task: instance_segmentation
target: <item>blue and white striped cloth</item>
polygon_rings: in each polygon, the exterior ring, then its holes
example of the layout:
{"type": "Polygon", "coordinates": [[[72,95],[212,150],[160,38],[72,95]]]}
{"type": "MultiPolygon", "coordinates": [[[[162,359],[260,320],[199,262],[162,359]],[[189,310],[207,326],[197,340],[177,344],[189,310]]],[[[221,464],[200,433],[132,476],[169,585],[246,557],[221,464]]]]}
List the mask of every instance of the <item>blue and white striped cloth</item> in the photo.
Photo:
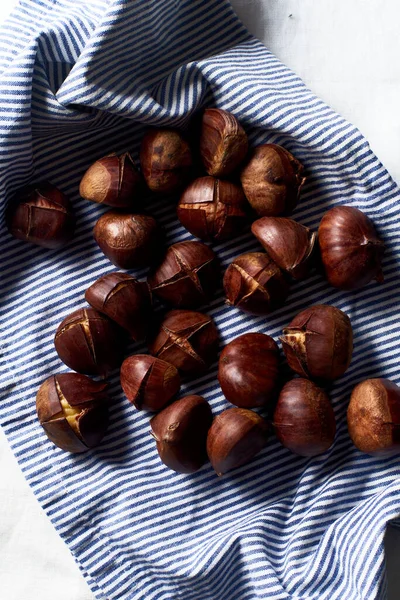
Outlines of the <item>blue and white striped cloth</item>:
{"type": "MultiPolygon", "coordinates": [[[[1,423],[28,482],[61,536],[69,546],[98,600],[247,600],[264,599],[372,600],[386,598],[383,540],[386,524],[400,514],[400,458],[379,459],[360,454],[349,441],[345,415],[352,386],[366,377],[385,376],[399,383],[400,196],[398,189],[359,132],[305,88],[303,82],[245,30],[227,0],[21,0],[0,34],[1,281],[0,286],[1,352],[0,357],[1,423]],[[53,334],[64,315],[84,304],[83,291],[98,277],[114,268],[92,240],[92,227],[104,208],[79,199],[78,184],[89,163],[108,152],[130,150],[137,159],[139,141],[148,125],[186,127],[193,112],[204,105],[215,105],[233,112],[245,126],[252,144],[271,142],[282,144],[304,163],[309,177],[294,217],[314,229],[327,208],[343,203],[359,207],[374,220],[388,247],[384,262],[385,284],[373,284],[354,294],[331,289],[318,275],[294,286],[286,307],[267,318],[253,318],[226,307],[221,294],[207,309],[219,327],[223,344],[245,331],[262,331],[274,336],[304,307],[320,301],[336,305],[351,317],[355,333],[355,354],[347,374],[333,385],[331,394],[338,426],[335,444],[325,455],[311,459],[296,457],[273,440],[249,465],[219,479],[208,464],[193,476],[175,474],[161,464],[149,431],[149,415],[137,412],[122,395],[117,375],[110,381],[113,400],[110,429],[101,448],[74,457],[52,446],[37,422],[34,399],[38,386],[49,374],[67,370],[54,351],[53,334]],[[79,223],[74,241],[62,250],[50,251],[11,239],[4,227],[4,208],[15,189],[34,179],[50,179],[72,199],[79,223]]],[[[216,364],[205,376],[184,386],[183,392],[203,394],[210,402],[215,414],[228,406],[216,382],[216,364]]],[[[174,206],[161,197],[148,206],[166,229],[169,243],[191,238],[175,218],[174,206]]],[[[238,253],[260,248],[249,233],[216,247],[225,267],[238,253]]]]}

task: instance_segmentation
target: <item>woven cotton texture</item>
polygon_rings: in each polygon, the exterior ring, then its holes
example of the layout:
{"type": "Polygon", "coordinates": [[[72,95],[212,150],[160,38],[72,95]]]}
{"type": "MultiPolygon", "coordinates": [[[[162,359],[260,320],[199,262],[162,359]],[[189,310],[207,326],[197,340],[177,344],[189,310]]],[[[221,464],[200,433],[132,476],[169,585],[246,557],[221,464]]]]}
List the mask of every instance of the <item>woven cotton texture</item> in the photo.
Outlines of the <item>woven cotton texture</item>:
{"type": "MultiPolygon", "coordinates": [[[[226,0],[22,0],[2,29],[0,39],[1,276],[0,295],[1,332],[0,379],[1,391],[0,418],[9,442],[36,497],[71,550],[96,597],[105,600],[244,600],[267,599],[369,600],[386,598],[383,540],[386,524],[400,513],[400,458],[377,459],[360,453],[353,446],[347,433],[346,410],[352,386],[365,378],[383,376],[399,382],[399,347],[398,306],[400,243],[399,190],[358,131],[307,90],[302,81],[245,30],[226,0]],[[260,331],[278,338],[281,330],[303,307],[322,302],[336,305],[351,317],[355,335],[355,353],[349,370],[331,389],[338,430],[333,447],[323,455],[309,460],[292,454],[272,437],[266,449],[247,465],[219,479],[208,464],[192,476],[176,474],[162,465],[149,432],[149,415],[135,410],[122,395],[117,372],[111,380],[111,426],[101,447],[82,455],[70,455],[53,446],[39,426],[35,411],[35,394],[41,382],[53,373],[67,371],[54,350],[53,338],[57,325],[69,312],[85,305],[83,292],[97,277],[115,269],[91,238],[95,221],[106,209],[83,200],[78,195],[79,180],[92,161],[110,152],[130,150],[136,160],[142,133],[152,125],[187,128],[191,115],[208,104],[232,111],[244,125],[252,145],[269,142],[283,145],[305,164],[308,179],[294,218],[315,230],[325,210],[340,203],[358,207],[372,218],[387,245],[383,286],[373,283],[353,294],[332,289],[318,274],[294,286],[285,307],[266,318],[254,318],[225,306],[221,292],[205,310],[215,319],[221,335],[221,346],[243,332],[260,331]],[[12,239],[3,225],[5,205],[19,186],[38,179],[49,179],[71,198],[79,222],[74,240],[61,250],[51,251],[12,239]]],[[[144,207],[165,227],[168,243],[192,239],[175,218],[175,198],[155,198],[144,207]]],[[[228,407],[217,384],[215,364],[205,376],[185,384],[181,392],[205,395],[215,414],[228,407]]],[[[238,254],[261,248],[248,232],[232,241],[215,246],[224,267],[238,254]]],[[[132,346],[127,353],[146,351],[144,346],[132,346]]],[[[146,271],[135,271],[134,276],[145,277],[146,271]]]]}

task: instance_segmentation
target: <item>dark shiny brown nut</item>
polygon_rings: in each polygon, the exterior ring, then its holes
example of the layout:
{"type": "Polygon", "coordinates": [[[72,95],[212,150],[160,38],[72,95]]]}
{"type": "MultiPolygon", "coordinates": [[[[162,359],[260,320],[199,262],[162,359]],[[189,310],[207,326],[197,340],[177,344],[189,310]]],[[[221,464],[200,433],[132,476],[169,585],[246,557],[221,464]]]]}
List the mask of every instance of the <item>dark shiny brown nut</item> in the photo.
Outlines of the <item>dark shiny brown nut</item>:
{"type": "Polygon", "coordinates": [[[145,338],[151,322],[152,314],[152,305],[151,294],[147,283],[139,281],[126,273],[118,272],[111,272],[101,277],[92,284],[85,292],[85,299],[91,306],[114,321],[120,326],[128,331],[130,335],[136,342],[145,338]]]}
{"type": "Polygon", "coordinates": [[[228,304],[250,313],[258,315],[268,314],[283,305],[289,293],[289,287],[279,267],[264,253],[246,253],[236,258],[229,266],[224,275],[223,284],[228,304]]]}
{"type": "Polygon", "coordinates": [[[200,153],[205,168],[208,174],[215,177],[226,177],[234,171],[246,157],[248,149],[248,141],[246,133],[234,115],[226,111],[214,108],[205,109],[202,120],[200,143],[200,153]]]}
{"type": "Polygon", "coordinates": [[[251,152],[249,160],[242,170],[241,175],[241,182],[247,199],[257,214],[261,216],[275,216],[291,214],[297,204],[301,189],[305,181],[303,174],[304,169],[300,162],[289,152],[282,147],[274,144],[266,144],[257,147],[251,152]]]}
{"type": "Polygon", "coordinates": [[[151,266],[159,257],[162,246],[162,234],[155,220],[151,216],[139,215],[116,211],[109,211],[100,217],[96,223],[93,233],[95,239],[100,248],[113,264],[120,268],[127,269],[151,266]]]}
{"type": "Polygon", "coordinates": [[[230,408],[219,414],[214,420],[208,434],[207,441],[207,454],[214,469],[219,476],[248,462],[266,446],[268,439],[269,427],[266,421],[256,413],[250,410],[242,408],[230,408]]]}
{"type": "Polygon", "coordinates": [[[279,364],[279,352],[277,344],[270,336],[260,333],[247,333],[236,338],[225,347],[220,356],[219,362],[218,379],[223,393],[227,400],[238,407],[251,408],[264,406],[275,399],[277,389],[279,374],[278,368],[279,364]]]}
{"type": "Polygon", "coordinates": [[[189,146],[179,131],[171,129],[157,129],[148,132],[145,136],[142,141],[140,153],[140,158],[143,175],[150,190],[154,192],[167,193],[172,193],[181,190],[186,184],[191,176],[192,164],[192,154],[189,146]]]}
{"type": "Polygon", "coordinates": [[[207,176],[195,180],[187,187],[181,196],[177,209],[177,216],[182,225],[195,236],[206,241],[223,241],[234,237],[242,231],[247,222],[247,202],[241,187],[233,183],[207,176]]]}
{"type": "Polygon", "coordinates": [[[162,462],[171,469],[179,473],[192,473],[198,471],[207,460],[206,444],[208,431],[212,422],[212,414],[210,406],[202,396],[191,395],[178,400],[164,409],[151,419],[151,432],[157,443],[157,449],[162,462]]]}
{"type": "Polygon", "coordinates": [[[354,444],[361,451],[373,455],[388,456],[400,452],[400,388],[392,381],[381,378],[364,380],[353,389],[347,413],[347,418],[349,434],[354,444]]]}
{"type": "Polygon", "coordinates": [[[56,445],[62,449],[74,453],[83,452],[99,444],[105,434],[108,424],[108,399],[106,391],[107,384],[103,382],[96,382],[85,376],[75,373],[55,374],[44,381],[37,392],[36,401],[36,407],[39,420],[48,438],[56,445]]]}
{"type": "Polygon", "coordinates": [[[98,160],[91,165],[84,175],[80,183],[79,192],[83,198],[94,202],[119,208],[132,208],[137,204],[137,200],[143,185],[142,179],[134,164],[133,160],[129,153],[125,153],[121,155],[111,154],[98,160]]]}
{"type": "Polygon", "coordinates": [[[106,317],[92,308],[76,310],[64,318],[57,329],[54,341],[56,350],[61,360],[72,369],[81,373],[106,377],[121,364],[123,347],[117,327],[106,317]]]}
{"type": "Polygon", "coordinates": [[[353,346],[353,333],[349,317],[340,310],[335,307],[327,305],[316,305],[303,311],[296,316],[287,328],[283,329],[283,335],[280,339],[290,368],[303,377],[325,381],[332,381],[343,375],[349,366],[351,361],[353,346]]]}
{"type": "Polygon", "coordinates": [[[37,182],[39,183],[27,186],[18,191],[8,206],[6,218],[8,230],[15,238],[54,250],[64,245],[72,238],[75,227],[75,219],[69,199],[55,186],[46,182],[37,182]]]}
{"type": "Polygon", "coordinates": [[[169,247],[160,265],[153,271],[148,280],[152,292],[166,302],[178,308],[182,307],[195,308],[210,300],[218,285],[220,273],[218,258],[211,248],[200,242],[194,241],[176,243],[169,247]]]}
{"type": "Polygon", "coordinates": [[[180,379],[178,371],[173,365],[149,355],[133,355],[124,360],[121,367],[120,376],[121,386],[128,400],[139,410],[157,411],[160,410],[168,404],[178,392],[180,388],[180,379]]]}
{"type": "Polygon", "coordinates": [[[263,246],[269,256],[278,266],[292,277],[297,280],[303,279],[307,277],[313,265],[313,253],[317,236],[315,232],[291,219],[282,217],[262,217],[254,222],[251,228],[252,232],[258,240],[263,246]]]}
{"type": "Polygon", "coordinates": [[[378,237],[372,221],[362,212],[356,208],[347,206],[338,206],[329,210],[322,218],[319,229],[319,243],[322,261],[327,279],[332,286],[344,290],[354,290],[364,286],[374,279],[380,283],[384,281],[381,264],[385,248],[384,244],[378,237]]]}
{"type": "Polygon", "coordinates": [[[336,429],[335,415],[328,396],[324,391],[308,379],[298,378],[287,383],[281,391],[275,411],[273,420],[276,434],[281,444],[296,454],[307,457],[315,456],[323,453],[331,447],[334,441],[336,429]]]}
{"type": "Polygon", "coordinates": [[[218,332],[212,318],[202,313],[188,310],[174,310],[167,313],[155,337],[149,344],[150,351],[153,355],[174,365],[182,372],[194,374],[205,372],[217,358],[218,346],[218,332]]]}

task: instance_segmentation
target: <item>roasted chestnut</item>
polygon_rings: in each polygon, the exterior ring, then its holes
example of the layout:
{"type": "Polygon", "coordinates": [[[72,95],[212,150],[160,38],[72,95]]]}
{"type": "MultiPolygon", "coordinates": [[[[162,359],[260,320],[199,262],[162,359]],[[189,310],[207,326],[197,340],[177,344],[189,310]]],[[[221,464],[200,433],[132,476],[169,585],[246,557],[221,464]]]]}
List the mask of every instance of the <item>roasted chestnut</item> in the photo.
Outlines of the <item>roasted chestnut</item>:
{"type": "Polygon", "coordinates": [[[247,199],[257,214],[261,216],[276,216],[289,214],[293,211],[297,204],[301,189],[305,181],[303,166],[292,154],[282,147],[274,144],[267,144],[256,147],[251,153],[248,161],[241,172],[241,182],[247,199]]]}
{"type": "Polygon", "coordinates": [[[160,229],[153,217],[116,211],[109,211],[101,216],[96,223],[93,232],[94,238],[102,251],[114,265],[120,268],[127,269],[150,266],[156,262],[159,257],[162,246],[160,229]]]}
{"type": "Polygon", "coordinates": [[[257,252],[243,254],[236,258],[229,266],[224,275],[223,282],[227,303],[247,312],[258,315],[267,314],[283,305],[288,295],[289,287],[279,267],[264,253],[257,252]]]}
{"type": "Polygon", "coordinates": [[[98,160],[91,165],[84,175],[80,183],[79,192],[82,197],[90,201],[115,207],[126,208],[132,208],[137,202],[137,197],[143,187],[142,179],[134,164],[132,157],[128,152],[121,155],[111,154],[98,160]]]}
{"type": "Polygon", "coordinates": [[[301,376],[312,379],[329,381],[334,380],[343,375],[349,366],[351,361],[353,346],[353,334],[349,317],[336,307],[327,305],[315,305],[299,313],[292,321],[288,327],[283,330],[283,335],[280,339],[290,368],[301,376]]]}
{"type": "Polygon", "coordinates": [[[247,222],[247,203],[242,189],[234,183],[207,176],[196,179],[187,187],[181,196],[177,209],[177,216],[182,225],[195,236],[206,241],[223,241],[234,237],[242,231],[247,222]]]}
{"type": "Polygon", "coordinates": [[[262,217],[254,222],[251,227],[252,232],[262,245],[272,260],[283,270],[296,280],[304,279],[309,273],[313,265],[313,252],[317,235],[306,227],[291,219],[282,217],[262,217]]]}
{"type": "Polygon", "coordinates": [[[373,455],[388,456],[400,452],[400,388],[393,382],[387,379],[379,378],[365,380],[357,385],[353,390],[347,412],[347,418],[349,434],[354,444],[361,451],[373,455]]]}
{"type": "Polygon", "coordinates": [[[130,402],[139,410],[158,411],[168,404],[178,392],[180,388],[180,378],[177,369],[172,365],[164,361],[149,355],[132,355],[124,360],[121,367],[120,376],[121,387],[130,402]]]}
{"type": "Polygon", "coordinates": [[[189,146],[179,131],[171,129],[155,129],[147,133],[144,137],[142,141],[140,153],[140,159],[143,175],[150,190],[154,192],[167,193],[173,193],[185,186],[191,175],[192,163],[192,154],[189,146]]]}
{"type": "Polygon", "coordinates": [[[218,286],[220,272],[218,258],[211,248],[200,242],[194,241],[176,243],[169,247],[161,263],[150,276],[148,280],[151,289],[159,298],[176,307],[186,307],[195,308],[208,301],[218,286]]]}
{"type": "Polygon", "coordinates": [[[151,432],[157,443],[157,449],[162,462],[171,469],[179,473],[192,473],[197,471],[207,460],[206,444],[208,431],[212,422],[212,414],[210,406],[202,396],[191,395],[176,401],[151,419],[151,432]]]}
{"type": "Polygon", "coordinates": [[[226,177],[234,171],[244,159],[248,150],[248,142],[247,135],[238,121],[232,113],[216,108],[209,108],[204,111],[202,120],[200,142],[200,152],[203,163],[206,170],[209,175],[217,177],[226,177]]]}
{"type": "Polygon", "coordinates": [[[202,313],[188,310],[174,310],[167,313],[159,329],[154,338],[149,344],[150,352],[154,355],[174,365],[183,372],[194,374],[204,372],[216,360],[218,348],[218,332],[212,318],[202,313]]]}
{"type": "Polygon", "coordinates": [[[99,444],[105,434],[108,424],[108,399],[106,391],[107,384],[103,382],[96,382],[83,375],[75,373],[64,373],[53,375],[44,381],[37,392],[36,401],[36,409],[40,423],[49,439],[60,448],[66,451],[74,453],[83,452],[99,444]]]}
{"type": "Polygon", "coordinates": [[[126,273],[116,272],[111,272],[101,277],[92,284],[85,292],[85,299],[95,309],[104,314],[123,328],[127,330],[132,338],[136,341],[143,340],[146,336],[152,316],[152,304],[150,290],[146,282],[140,282],[126,273]]]}
{"type": "Polygon", "coordinates": [[[8,206],[6,220],[8,230],[15,238],[48,248],[55,249],[64,245],[72,238],[75,227],[75,219],[69,199],[57,188],[48,182],[39,182],[20,189],[8,206]]]}
{"type": "Polygon", "coordinates": [[[319,243],[322,262],[328,282],[334,287],[344,290],[353,290],[363,287],[373,279],[381,283],[384,279],[381,267],[381,263],[385,249],[384,243],[378,237],[371,219],[357,208],[346,206],[338,206],[329,210],[322,218],[319,229],[319,243]]]}
{"type": "Polygon", "coordinates": [[[238,407],[249,408],[264,406],[273,400],[277,391],[278,379],[279,352],[277,344],[270,336],[260,333],[246,333],[236,338],[225,347],[220,356],[219,362],[218,379],[223,393],[227,400],[238,407]]]}
{"type": "Polygon", "coordinates": [[[321,454],[332,446],[336,431],[336,425],[334,412],[327,394],[320,388],[308,379],[298,378],[290,381],[282,388],[274,414],[273,423],[277,437],[284,447],[301,456],[309,457],[321,454]]]}
{"type": "Polygon", "coordinates": [[[230,408],[219,414],[214,420],[208,433],[207,442],[207,454],[214,469],[219,476],[248,462],[260,451],[266,446],[268,440],[269,426],[263,418],[253,411],[241,408],[230,408]]]}
{"type": "Polygon", "coordinates": [[[122,358],[122,345],[117,327],[106,317],[92,308],[76,310],[63,319],[56,331],[54,342],[56,350],[61,360],[72,369],[81,373],[106,377],[114,369],[120,365],[122,358]]]}

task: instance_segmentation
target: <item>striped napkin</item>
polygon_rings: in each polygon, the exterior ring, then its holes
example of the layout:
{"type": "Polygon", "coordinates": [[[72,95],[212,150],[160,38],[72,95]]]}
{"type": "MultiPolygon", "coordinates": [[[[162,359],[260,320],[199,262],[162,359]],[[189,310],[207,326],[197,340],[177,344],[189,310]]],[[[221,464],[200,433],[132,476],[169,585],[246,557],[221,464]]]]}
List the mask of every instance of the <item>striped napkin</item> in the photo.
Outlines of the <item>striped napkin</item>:
{"type": "MultiPolygon", "coordinates": [[[[399,382],[399,190],[358,131],[329,108],[242,26],[227,0],[21,0],[0,34],[1,284],[0,422],[36,497],[76,559],[96,598],[111,600],[242,600],[269,599],[368,600],[386,598],[383,540],[386,524],[400,513],[400,458],[380,459],[361,454],[351,445],[346,428],[346,408],[352,387],[364,378],[383,376],[399,382]],[[137,412],[123,397],[116,374],[111,381],[111,425],[102,446],[83,455],[68,455],[51,444],[36,421],[35,396],[39,384],[52,373],[67,371],[52,346],[55,328],[66,314],[84,305],[83,292],[98,276],[115,269],[93,241],[91,231],[103,208],[78,198],[78,182],[89,164],[106,153],[130,150],[136,159],[142,134],[150,125],[186,127],[194,111],[208,104],[230,110],[242,121],[252,144],[271,142],[283,145],[306,165],[308,180],[294,218],[315,230],[324,211],[342,202],[360,208],[373,219],[388,248],[384,262],[385,282],[351,294],[332,289],[317,275],[294,286],[286,306],[267,319],[248,316],[225,306],[221,293],[207,309],[217,323],[223,345],[243,332],[260,331],[276,337],[296,313],[314,302],[332,303],[350,315],[355,331],[355,354],[347,374],[333,385],[331,395],[338,426],[334,447],[322,456],[310,459],[294,456],[274,439],[251,463],[219,479],[208,464],[193,476],[176,474],[161,464],[149,431],[149,415],[137,412]],[[4,227],[4,208],[15,189],[34,179],[50,179],[72,199],[79,223],[74,241],[60,251],[50,251],[11,239],[4,227]]],[[[165,228],[169,243],[192,238],[178,223],[172,203],[156,197],[148,207],[165,228]]],[[[186,384],[181,392],[205,395],[215,414],[228,406],[216,384],[216,364],[205,376],[186,384]]],[[[234,240],[214,247],[225,266],[239,253],[260,248],[248,232],[234,240]]]]}

